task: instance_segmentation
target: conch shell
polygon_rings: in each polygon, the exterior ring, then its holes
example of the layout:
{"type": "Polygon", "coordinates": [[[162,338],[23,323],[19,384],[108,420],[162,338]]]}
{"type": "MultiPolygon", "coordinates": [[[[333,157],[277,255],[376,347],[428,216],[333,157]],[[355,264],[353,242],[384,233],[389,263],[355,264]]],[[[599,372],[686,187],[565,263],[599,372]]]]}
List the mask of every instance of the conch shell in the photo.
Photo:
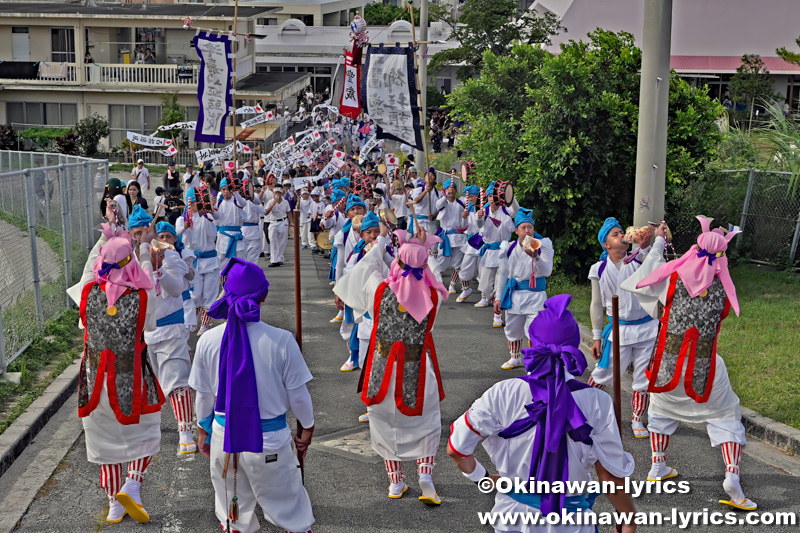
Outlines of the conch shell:
{"type": "Polygon", "coordinates": [[[377,242],[373,241],[365,245],[364,249],[364,253],[368,253],[371,249],[375,247],[376,243],[377,242]]]}
{"type": "Polygon", "coordinates": [[[364,218],[364,215],[357,215],[352,218],[352,226],[357,232],[360,231],[361,226],[364,218]]]}
{"type": "Polygon", "coordinates": [[[640,244],[646,239],[649,234],[651,230],[649,226],[639,227],[631,226],[626,229],[625,237],[624,235],[623,241],[629,244],[640,244]]]}
{"type": "Polygon", "coordinates": [[[153,240],[151,243],[151,251],[154,253],[158,253],[163,254],[167,250],[175,250],[174,246],[166,242],[161,241],[157,240],[153,240]]]}
{"type": "Polygon", "coordinates": [[[538,250],[541,245],[541,241],[529,235],[527,235],[523,240],[521,244],[522,248],[529,251],[534,252],[538,250]]]}

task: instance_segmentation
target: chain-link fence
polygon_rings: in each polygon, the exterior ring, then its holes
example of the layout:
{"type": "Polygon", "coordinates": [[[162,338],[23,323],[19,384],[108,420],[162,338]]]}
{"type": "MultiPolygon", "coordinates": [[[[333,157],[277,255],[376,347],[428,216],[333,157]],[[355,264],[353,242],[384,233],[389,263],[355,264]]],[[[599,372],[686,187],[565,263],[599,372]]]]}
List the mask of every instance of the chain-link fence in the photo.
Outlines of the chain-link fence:
{"type": "Polygon", "coordinates": [[[48,320],[70,305],[64,290],[79,279],[88,255],[97,238],[92,229],[100,222],[99,200],[108,177],[108,161],[37,152],[0,151],[0,264],[0,315],[2,322],[0,329],[0,374],[26,348],[48,320]]]}

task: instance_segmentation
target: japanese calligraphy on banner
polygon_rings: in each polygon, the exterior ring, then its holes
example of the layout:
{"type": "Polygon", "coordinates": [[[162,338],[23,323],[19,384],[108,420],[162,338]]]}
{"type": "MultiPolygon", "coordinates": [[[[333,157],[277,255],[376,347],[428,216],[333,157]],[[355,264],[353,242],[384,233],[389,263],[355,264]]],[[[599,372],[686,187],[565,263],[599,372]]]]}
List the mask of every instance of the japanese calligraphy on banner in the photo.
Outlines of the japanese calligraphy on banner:
{"type": "Polygon", "coordinates": [[[151,136],[139,134],[128,131],[127,134],[127,139],[132,143],[138,145],[152,146],[156,147],[169,146],[172,144],[172,140],[151,136]]]}
{"type": "Polygon", "coordinates": [[[229,36],[201,32],[194,37],[195,49],[201,60],[198,88],[198,98],[200,106],[195,137],[195,142],[225,143],[225,120],[232,105],[231,84],[232,67],[230,58],[231,52],[231,44],[229,36]]]}
{"type": "Polygon", "coordinates": [[[269,121],[268,120],[266,112],[259,115],[251,119],[242,122],[241,125],[242,128],[248,128],[255,125],[269,121]]]}
{"type": "Polygon", "coordinates": [[[361,98],[365,110],[377,125],[376,137],[382,139],[390,139],[407,144],[419,150],[423,149],[418,102],[418,92],[414,68],[413,47],[397,47],[369,46],[365,69],[366,83],[363,84],[361,98]]]}
{"type": "Polygon", "coordinates": [[[258,114],[264,112],[260,105],[254,106],[244,106],[236,109],[235,114],[258,114]]]}
{"type": "Polygon", "coordinates": [[[329,164],[325,166],[321,172],[317,175],[317,179],[321,180],[325,178],[331,178],[337,171],[336,167],[333,163],[329,163],[329,164]]]}
{"type": "Polygon", "coordinates": [[[353,119],[357,119],[360,113],[359,94],[360,75],[359,74],[359,65],[354,62],[354,58],[352,53],[348,51],[345,58],[344,80],[342,96],[339,108],[339,113],[343,116],[353,119]]]}
{"type": "Polygon", "coordinates": [[[373,136],[368,139],[359,153],[358,163],[363,164],[366,159],[369,152],[373,150],[377,146],[380,141],[376,136],[373,136]]]}
{"type": "Polygon", "coordinates": [[[151,149],[144,149],[136,151],[136,153],[151,152],[156,152],[164,156],[171,156],[176,154],[177,150],[174,146],[170,145],[167,149],[163,150],[151,149]]]}
{"type": "Polygon", "coordinates": [[[274,149],[272,152],[265,154],[261,154],[261,159],[265,167],[266,166],[270,166],[274,164],[274,162],[278,160],[278,155],[274,149]]]}
{"type": "MultiPolygon", "coordinates": [[[[198,162],[213,161],[232,157],[233,153],[233,143],[222,148],[209,148],[198,150],[195,153],[198,162]]],[[[239,141],[237,141],[237,152],[243,154],[249,154],[251,150],[250,146],[245,145],[239,141]]]]}
{"type": "Polygon", "coordinates": [[[195,120],[190,122],[180,122],[168,125],[163,125],[158,127],[156,131],[151,135],[155,136],[158,132],[177,130],[195,130],[197,122],[195,120]]]}

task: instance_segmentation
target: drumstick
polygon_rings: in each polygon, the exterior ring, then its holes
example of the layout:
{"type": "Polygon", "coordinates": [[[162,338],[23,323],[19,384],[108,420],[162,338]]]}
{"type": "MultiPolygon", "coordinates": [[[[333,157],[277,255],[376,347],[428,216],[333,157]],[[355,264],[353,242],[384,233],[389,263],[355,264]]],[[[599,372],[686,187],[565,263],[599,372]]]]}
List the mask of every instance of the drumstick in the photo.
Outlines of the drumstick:
{"type": "Polygon", "coordinates": [[[156,203],[157,208],[155,212],[154,213],[153,221],[151,223],[150,228],[153,229],[157,223],[157,220],[160,215],[160,210],[161,208],[168,209],[168,206],[162,203],[156,203]]]}

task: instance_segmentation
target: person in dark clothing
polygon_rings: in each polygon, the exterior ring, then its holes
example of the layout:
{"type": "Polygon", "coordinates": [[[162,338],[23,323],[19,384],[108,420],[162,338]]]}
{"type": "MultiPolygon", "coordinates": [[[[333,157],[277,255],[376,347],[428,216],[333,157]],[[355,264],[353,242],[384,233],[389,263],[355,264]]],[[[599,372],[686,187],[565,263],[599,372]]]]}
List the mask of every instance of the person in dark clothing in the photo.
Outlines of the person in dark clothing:
{"type": "Polygon", "coordinates": [[[168,221],[174,226],[176,221],[183,213],[186,204],[184,202],[181,198],[182,193],[181,189],[177,187],[173,187],[169,191],[164,203],[168,206],[166,210],[166,216],[168,221]]]}
{"type": "Polygon", "coordinates": [[[176,170],[174,161],[171,161],[168,166],[168,169],[165,173],[163,177],[163,187],[167,192],[174,188],[181,189],[181,178],[179,172],[176,170]]]}

